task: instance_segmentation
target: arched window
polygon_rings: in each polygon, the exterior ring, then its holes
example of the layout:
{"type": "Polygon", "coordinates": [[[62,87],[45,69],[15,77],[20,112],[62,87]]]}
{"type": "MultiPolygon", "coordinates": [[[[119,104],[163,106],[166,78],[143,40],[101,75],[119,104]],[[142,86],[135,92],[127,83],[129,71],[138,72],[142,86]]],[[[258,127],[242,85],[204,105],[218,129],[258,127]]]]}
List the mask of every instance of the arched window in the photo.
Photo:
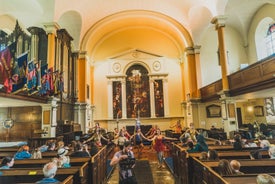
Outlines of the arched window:
{"type": "Polygon", "coordinates": [[[274,23],[270,25],[267,31],[267,34],[265,39],[266,45],[267,56],[273,55],[275,52],[275,23],[274,23]]]}

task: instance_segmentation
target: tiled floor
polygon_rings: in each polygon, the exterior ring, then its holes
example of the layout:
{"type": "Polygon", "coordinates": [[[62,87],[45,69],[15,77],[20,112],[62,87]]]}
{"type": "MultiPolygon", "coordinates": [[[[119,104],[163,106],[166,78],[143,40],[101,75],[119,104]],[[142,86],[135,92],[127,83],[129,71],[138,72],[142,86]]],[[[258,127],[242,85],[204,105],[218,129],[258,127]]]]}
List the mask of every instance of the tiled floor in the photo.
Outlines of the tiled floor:
{"type": "MultiPolygon", "coordinates": [[[[156,152],[148,147],[145,147],[140,157],[136,159],[145,159],[149,160],[150,165],[153,176],[154,183],[152,184],[175,184],[175,181],[173,176],[166,165],[165,166],[165,167],[160,169],[159,170],[156,156],[156,152]]],[[[107,183],[110,184],[118,184],[118,170],[119,169],[115,168],[112,175],[107,183]]],[[[135,155],[139,155],[136,152],[135,148],[134,151],[135,155]]]]}

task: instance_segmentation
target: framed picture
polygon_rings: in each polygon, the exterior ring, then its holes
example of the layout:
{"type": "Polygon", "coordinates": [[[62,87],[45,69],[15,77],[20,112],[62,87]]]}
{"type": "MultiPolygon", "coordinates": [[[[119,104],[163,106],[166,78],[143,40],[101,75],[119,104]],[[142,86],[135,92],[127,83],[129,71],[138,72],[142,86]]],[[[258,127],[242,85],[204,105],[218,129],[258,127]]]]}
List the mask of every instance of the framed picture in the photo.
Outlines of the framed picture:
{"type": "Polygon", "coordinates": [[[206,109],[207,117],[210,118],[221,117],[221,106],[213,104],[206,107],[206,109]]]}
{"type": "Polygon", "coordinates": [[[254,106],[254,115],[258,117],[264,116],[263,107],[264,106],[254,106]]]}

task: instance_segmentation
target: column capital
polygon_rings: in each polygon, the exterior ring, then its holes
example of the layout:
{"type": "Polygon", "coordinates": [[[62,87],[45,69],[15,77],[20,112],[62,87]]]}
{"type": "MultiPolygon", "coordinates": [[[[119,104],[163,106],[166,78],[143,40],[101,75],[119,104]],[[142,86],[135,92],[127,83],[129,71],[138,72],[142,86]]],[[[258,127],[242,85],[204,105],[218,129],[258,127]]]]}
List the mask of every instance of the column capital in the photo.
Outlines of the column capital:
{"type": "Polygon", "coordinates": [[[217,29],[221,27],[225,27],[225,23],[227,19],[227,17],[223,15],[219,15],[221,16],[216,16],[212,18],[211,23],[214,24],[215,24],[216,28],[217,29]]]}
{"type": "Polygon", "coordinates": [[[200,54],[201,45],[200,47],[200,45],[196,45],[195,44],[194,49],[195,54],[200,54]]]}
{"type": "Polygon", "coordinates": [[[32,35],[38,35],[43,32],[45,31],[41,28],[37,27],[29,27],[28,30],[32,35]]]}
{"type": "Polygon", "coordinates": [[[47,34],[52,34],[56,35],[57,30],[61,28],[60,27],[56,22],[50,22],[48,23],[44,23],[44,26],[47,34]]]}
{"type": "Polygon", "coordinates": [[[80,51],[78,52],[79,56],[79,59],[86,59],[86,53],[88,52],[84,51],[80,51]]]}
{"type": "Polygon", "coordinates": [[[194,47],[186,47],[185,50],[186,54],[189,55],[195,54],[195,52],[194,47]]]}

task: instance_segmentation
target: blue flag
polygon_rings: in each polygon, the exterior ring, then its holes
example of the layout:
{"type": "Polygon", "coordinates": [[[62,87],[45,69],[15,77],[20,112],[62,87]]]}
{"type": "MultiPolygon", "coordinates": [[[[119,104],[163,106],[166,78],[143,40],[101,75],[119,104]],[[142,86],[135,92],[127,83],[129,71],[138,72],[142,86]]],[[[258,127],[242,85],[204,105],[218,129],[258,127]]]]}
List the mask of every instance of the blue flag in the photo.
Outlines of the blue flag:
{"type": "Polygon", "coordinates": [[[14,64],[12,72],[13,85],[12,90],[13,93],[16,93],[24,89],[25,85],[27,81],[27,66],[28,52],[24,53],[18,57],[14,64]]]}

